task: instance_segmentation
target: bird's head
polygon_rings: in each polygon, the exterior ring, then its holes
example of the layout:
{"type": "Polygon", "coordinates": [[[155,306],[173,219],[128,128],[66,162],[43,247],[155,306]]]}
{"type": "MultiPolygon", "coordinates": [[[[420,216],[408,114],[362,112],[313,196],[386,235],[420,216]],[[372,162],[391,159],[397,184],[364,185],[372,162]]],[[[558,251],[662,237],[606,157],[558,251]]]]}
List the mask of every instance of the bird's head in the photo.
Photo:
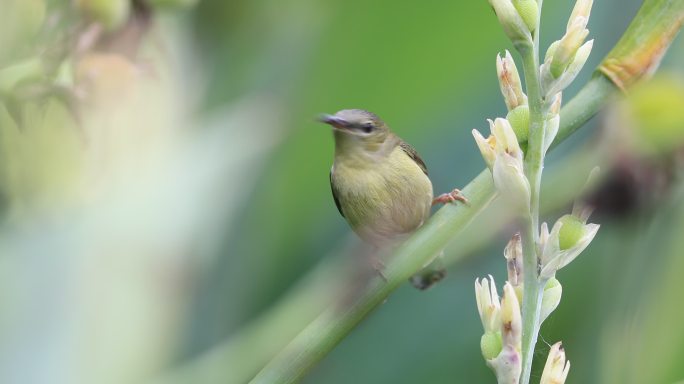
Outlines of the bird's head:
{"type": "Polygon", "coordinates": [[[376,115],[365,110],[357,109],[342,110],[332,115],[323,114],[318,120],[332,126],[337,148],[342,150],[353,149],[363,149],[367,151],[376,151],[385,141],[390,136],[390,131],[387,125],[376,115]]]}

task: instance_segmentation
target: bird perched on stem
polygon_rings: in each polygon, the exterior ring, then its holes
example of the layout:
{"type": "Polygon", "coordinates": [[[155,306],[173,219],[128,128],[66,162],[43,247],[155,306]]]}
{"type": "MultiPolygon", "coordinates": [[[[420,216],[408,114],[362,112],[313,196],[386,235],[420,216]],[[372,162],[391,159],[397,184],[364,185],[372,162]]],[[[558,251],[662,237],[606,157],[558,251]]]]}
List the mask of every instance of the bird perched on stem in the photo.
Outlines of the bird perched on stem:
{"type": "MultiPolygon", "coordinates": [[[[428,175],[427,167],[414,148],[393,133],[390,129],[376,114],[360,109],[339,110],[335,115],[321,115],[320,121],[332,126],[335,142],[334,162],[330,174],[331,190],[338,210],[357,234],[366,242],[378,248],[396,245],[422,225],[429,218],[431,205],[466,200],[457,189],[433,199],[433,187],[428,175]]],[[[410,280],[418,289],[426,289],[444,277],[445,272],[443,268],[430,265],[410,280]]],[[[382,277],[382,267],[378,268],[382,277]]]]}

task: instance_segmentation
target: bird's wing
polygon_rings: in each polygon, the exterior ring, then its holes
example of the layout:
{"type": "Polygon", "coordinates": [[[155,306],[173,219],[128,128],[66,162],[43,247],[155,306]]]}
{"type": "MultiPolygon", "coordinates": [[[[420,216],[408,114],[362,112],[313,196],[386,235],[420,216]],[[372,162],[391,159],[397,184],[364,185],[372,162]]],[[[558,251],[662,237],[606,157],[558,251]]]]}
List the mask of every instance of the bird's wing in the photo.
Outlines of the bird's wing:
{"type": "Polygon", "coordinates": [[[418,166],[420,167],[427,177],[428,173],[427,167],[426,165],[417,152],[412,146],[404,141],[401,141],[399,145],[406,154],[415,161],[418,166]]]}
{"type": "Polygon", "coordinates": [[[330,175],[330,181],[331,189],[334,201],[337,208],[342,217],[345,217],[343,212],[342,211],[341,205],[338,196],[337,196],[335,187],[333,183],[332,174],[332,170],[331,168],[330,175]]]}

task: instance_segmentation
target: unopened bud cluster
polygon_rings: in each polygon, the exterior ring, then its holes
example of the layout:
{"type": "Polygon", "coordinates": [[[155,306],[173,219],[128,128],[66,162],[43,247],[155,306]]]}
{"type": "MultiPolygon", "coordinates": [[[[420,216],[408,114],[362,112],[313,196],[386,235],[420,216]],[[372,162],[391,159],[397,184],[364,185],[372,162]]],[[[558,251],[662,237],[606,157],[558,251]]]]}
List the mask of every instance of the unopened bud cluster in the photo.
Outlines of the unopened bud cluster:
{"type": "Polygon", "coordinates": [[[539,6],[536,0],[488,0],[505,32],[512,42],[517,45],[523,43],[532,44],[532,34],[536,30],[539,20],[539,6]]]}
{"type": "Polygon", "coordinates": [[[545,96],[550,97],[560,92],[568,86],[576,77],[586,62],[593,47],[593,40],[584,42],[589,33],[587,26],[593,0],[578,0],[574,8],[568,23],[565,35],[559,40],[551,44],[546,53],[544,61],[541,67],[541,81],[545,96]]]}

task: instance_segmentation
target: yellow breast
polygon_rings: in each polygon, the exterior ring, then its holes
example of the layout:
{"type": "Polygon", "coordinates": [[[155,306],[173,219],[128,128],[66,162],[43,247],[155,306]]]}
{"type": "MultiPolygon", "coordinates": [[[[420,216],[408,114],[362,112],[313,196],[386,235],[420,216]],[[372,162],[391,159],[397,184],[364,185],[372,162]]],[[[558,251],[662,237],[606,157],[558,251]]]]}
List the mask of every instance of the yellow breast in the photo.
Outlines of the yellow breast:
{"type": "Polygon", "coordinates": [[[423,224],[429,215],[433,195],[432,184],[420,167],[400,146],[396,146],[388,155],[375,158],[371,157],[353,159],[336,157],[332,172],[332,183],[338,197],[343,214],[353,229],[366,241],[379,245],[399,239],[410,233],[423,224]]]}

